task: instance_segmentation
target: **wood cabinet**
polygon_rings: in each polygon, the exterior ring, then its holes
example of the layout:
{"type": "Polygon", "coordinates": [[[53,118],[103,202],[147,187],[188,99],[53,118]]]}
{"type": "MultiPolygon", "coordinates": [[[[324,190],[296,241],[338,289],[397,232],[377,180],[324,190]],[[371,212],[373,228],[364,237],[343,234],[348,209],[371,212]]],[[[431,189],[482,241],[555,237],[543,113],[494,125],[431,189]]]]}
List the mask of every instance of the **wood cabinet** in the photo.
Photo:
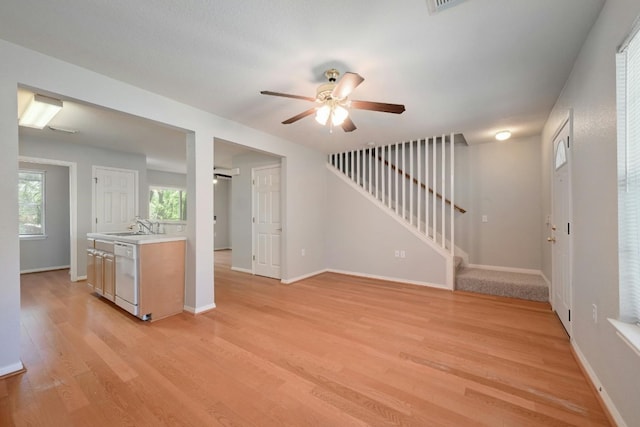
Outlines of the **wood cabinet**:
{"type": "Polygon", "coordinates": [[[152,321],[161,319],[182,312],[184,308],[185,258],[185,241],[168,242],[139,245],[139,273],[140,311],[141,315],[149,314],[152,321]]]}
{"type": "Polygon", "coordinates": [[[113,250],[113,243],[104,241],[90,239],[87,251],[87,285],[97,293],[112,301],[115,299],[115,266],[113,250]]]}
{"type": "Polygon", "coordinates": [[[114,301],[115,299],[115,258],[113,253],[105,253],[103,260],[103,291],[102,295],[109,300],[114,301]]]}

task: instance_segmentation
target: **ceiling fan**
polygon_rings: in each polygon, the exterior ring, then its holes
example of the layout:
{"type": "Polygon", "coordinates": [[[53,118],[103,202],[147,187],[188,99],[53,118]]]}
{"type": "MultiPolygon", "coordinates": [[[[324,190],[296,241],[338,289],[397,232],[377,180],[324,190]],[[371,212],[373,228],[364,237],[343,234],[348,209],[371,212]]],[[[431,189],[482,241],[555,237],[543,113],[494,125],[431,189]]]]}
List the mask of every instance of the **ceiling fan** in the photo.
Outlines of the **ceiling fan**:
{"type": "Polygon", "coordinates": [[[315,98],[269,91],[261,91],[260,94],[304,100],[320,104],[282,122],[284,124],[290,124],[315,113],[315,118],[318,123],[325,125],[329,122],[331,127],[336,126],[341,126],[345,132],[352,132],[357,128],[349,116],[349,108],[399,114],[405,111],[405,105],[354,100],[348,99],[351,92],[365,80],[357,73],[346,72],[338,82],[337,79],[340,74],[336,69],[329,69],[324,73],[329,82],[318,86],[315,98]]]}

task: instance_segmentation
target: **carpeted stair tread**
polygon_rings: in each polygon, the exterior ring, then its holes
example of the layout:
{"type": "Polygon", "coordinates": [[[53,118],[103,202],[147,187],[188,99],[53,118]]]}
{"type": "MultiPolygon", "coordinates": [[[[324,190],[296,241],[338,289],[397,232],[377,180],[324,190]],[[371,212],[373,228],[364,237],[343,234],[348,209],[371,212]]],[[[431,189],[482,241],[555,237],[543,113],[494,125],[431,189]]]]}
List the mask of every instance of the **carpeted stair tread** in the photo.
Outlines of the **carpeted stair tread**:
{"type": "Polygon", "coordinates": [[[541,275],[498,271],[472,268],[464,268],[457,272],[456,277],[456,289],[466,291],[499,296],[518,298],[535,301],[549,301],[549,289],[541,275]]]}

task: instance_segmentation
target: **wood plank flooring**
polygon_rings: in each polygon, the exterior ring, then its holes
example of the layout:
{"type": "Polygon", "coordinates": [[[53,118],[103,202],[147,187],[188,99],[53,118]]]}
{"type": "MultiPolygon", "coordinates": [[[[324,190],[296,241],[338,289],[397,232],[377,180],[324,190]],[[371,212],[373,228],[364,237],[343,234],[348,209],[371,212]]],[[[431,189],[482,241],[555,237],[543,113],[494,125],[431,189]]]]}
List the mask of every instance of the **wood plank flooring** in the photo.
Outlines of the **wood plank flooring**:
{"type": "Polygon", "coordinates": [[[0,426],[9,426],[367,426],[610,426],[594,393],[572,355],[566,334],[547,304],[465,294],[327,273],[290,285],[229,270],[229,251],[216,253],[216,310],[197,316],[182,314],[149,324],[141,321],[90,293],[84,282],[69,283],[66,270],[22,276],[22,359],[28,372],[0,380],[0,426]]]}

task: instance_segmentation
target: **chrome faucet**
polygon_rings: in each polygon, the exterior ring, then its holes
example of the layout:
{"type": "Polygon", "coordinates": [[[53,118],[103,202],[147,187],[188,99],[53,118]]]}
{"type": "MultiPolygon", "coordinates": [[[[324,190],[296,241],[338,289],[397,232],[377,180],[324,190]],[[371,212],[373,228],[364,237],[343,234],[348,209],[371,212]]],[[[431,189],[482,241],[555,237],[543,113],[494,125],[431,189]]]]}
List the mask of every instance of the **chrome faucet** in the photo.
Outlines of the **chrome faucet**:
{"type": "Polygon", "coordinates": [[[140,225],[144,230],[146,230],[145,234],[156,234],[153,229],[153,223],[149,220],[147,220],[136,217],[135,219],[136,223],[140,225]]]}

